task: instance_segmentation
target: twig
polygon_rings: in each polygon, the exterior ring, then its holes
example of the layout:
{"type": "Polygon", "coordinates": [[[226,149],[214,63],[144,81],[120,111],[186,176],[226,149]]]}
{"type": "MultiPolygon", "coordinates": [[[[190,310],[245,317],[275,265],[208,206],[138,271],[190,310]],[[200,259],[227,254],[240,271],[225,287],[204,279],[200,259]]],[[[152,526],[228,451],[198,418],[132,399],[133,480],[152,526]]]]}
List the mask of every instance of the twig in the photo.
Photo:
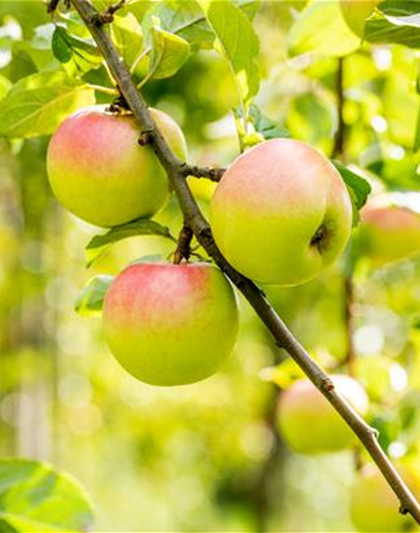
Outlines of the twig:
{"type": "Polygon", "coordinates": [[[226,170],[222,168],[205,167],[201,167],[184,164],[183,167],[184,177],[193,176],[199,178],[203,178],[208,179],[214,182],[219,182],[226,170]]]}
{"type": "Polygon", "coordinates": [[[92,18],[91,22],[99,27],[103,25],[112,23],[114,19],[114,14],[125,5],[125,0],[120,0],[112,4],[102,13],[98,12],[92,14],[92,18]]]}
{"type": "Polygon", "coordinates": [[[174,254],[174,258],[173,260],[174,264],[181,264],[182,259],[189,260],[191,253],[190,245],[193,237],[193,233],[188,225],[184,224],[180,232],[178,239],[178,244],[176,250],[174,254]]]}
{"type": "Polygon", "coordinates": [[[185,164],[171,151],[154,122],[143,97],[136,89],[128,69],[107,33],[93,22],[97,11],[88,0],[70,0],[89,28],[134,116],[143,130],[150,132],[150,144],[167,173],[184,215],[184,220],[194,233],[198,241],[212,258],[244,295],[274,337],[277,343],[283,347],[351,428],[369,453],[399,499],[401,512],[411,514],[416,522],[420,525],[420,506],[378,443],[378,432],[370,427],[335,389],[331,380],[313,360],[289,330],[256,285],[236,271],[226,260],[214,242],[210,228],[192,194],[185,177],[185,164]]]}

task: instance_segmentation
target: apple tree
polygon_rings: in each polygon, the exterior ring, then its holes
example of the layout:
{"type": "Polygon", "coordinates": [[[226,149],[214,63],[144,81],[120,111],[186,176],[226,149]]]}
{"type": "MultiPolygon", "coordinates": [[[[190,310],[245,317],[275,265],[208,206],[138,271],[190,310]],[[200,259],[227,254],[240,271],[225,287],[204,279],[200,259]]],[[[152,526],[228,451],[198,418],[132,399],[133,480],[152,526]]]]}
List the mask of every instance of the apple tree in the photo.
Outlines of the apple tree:
{"type": "MultiPolygon", "coordinates": [[[[48,22],[35,28],[32,40],[5,33],[8,46],[30,63],[27,73],[8,71],[8,78],[0,73],[0,134],[16,152],[26,140],[50,135],[44,163],[52,192],[60,204],[80,220],[103,229],[86,244],[88,265],[97,264],[106,252],[130,238],[148,235],[164,238],[171,248],[168,255],[137,257],[113,276],[100,272],[89,280],[75,301],[79,314],[102,314],[104,337],[113,355],[130,375],[149,385],[174,386],[196,383],[215,374],[226,363],[237,341],[241,310],[248,304],[271,337],[271,344],[290,357],[263,371],[261,377],[283,389],[275,398],[271,423],[291,450],[308,455],[353,449],[357,476],[350,499],[350,518],[360,531],[399,531],[420,523],[420,478],[409,464],[411,456],[407,447],[394,462],[389,451],[393,426],[380,410],[387,407],[377,386],[377,367],[365,367],[358,357],[355,326],[359,281],[389,264],[403,263],[420,253],[420,216],[414,191],[420,135],[420,119],[409,136],[410,152],[379,137],[388,128],[374,96],[375,89],[394,94],[408,79],[398,72],[390,79],[380,78],[392,45],[401,55],[418,46],[415,3],[341,1],[259,5],[254,1],[187,0],[131,1],[52,0],[40,5],[48,11],[48,22]],[[188,92],[187,69],[197,55],[209,50],[220,55],[234,92],[228,115],[238,150],[228,161],[198,161],[188,152],[188,127],[183,130],[169,112],[150,106],[154,84],[166,91],[188,92]],[[338,269],[343,294],[345,345],[340,363],[323,360],[306,350],[282,319],[281,300],[291,290],[297,307],[314,305],[299,298],[300,289],[332,267],[338,269]],[[264,94],[276,69],[297,86],[293,101],[268,102],[281,118],[276,122],[265,114],[264,94]],[[260,62],[259,16],[282,20],[281,30],[274,23],[264,45],[285,41],[270,68],[260,62]],[[372,88],[347,86],[348,72],[357,73],[357,64],[374,57],[379,75],[370,73],[372,88]],[[325,89],[333,85],[335,115],[328,126],[325,89]],[[317,57],[326,58],[328,69],[312,79],[306,71],[317,70],[317,57]],[[215,187],[205,203],[197,190],[206,181],[215,187]],[[372,115],[370,129],[358,116],[372,115]]],[[[12,488],[7,487],[0,519],[11,530],[39,529],[35,518],[21,509],[31,509],[30,502],[13,511],[16,501],[12,488]]],[[[88,501],[79,488],[74,495],[82,518],[72,523],[60,506],[59,523],[51,516],[45,527],[83,529],[92,517],[88,501]]],[[[15,477],[31,485],[32,468],[48,469],[47,465],[5,463],[15,477]]],[[[405,147],[406,138],[389,96],[389,115],[405,147]]],[[[185,111],[193,125],[199,110],[189,106],[185,111]]],[[[58,494],[52,493],[44,505],[51,506],[58,494]]],[[[71,493],[75,487],[63,485],[71,493]]]]}

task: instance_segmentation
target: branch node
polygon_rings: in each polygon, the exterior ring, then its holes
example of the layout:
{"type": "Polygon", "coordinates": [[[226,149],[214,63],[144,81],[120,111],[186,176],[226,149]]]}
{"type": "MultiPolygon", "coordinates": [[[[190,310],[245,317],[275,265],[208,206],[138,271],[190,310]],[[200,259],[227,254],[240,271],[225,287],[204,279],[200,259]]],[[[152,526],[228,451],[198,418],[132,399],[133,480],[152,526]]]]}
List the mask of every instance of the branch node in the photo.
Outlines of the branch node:
{"type": "Polygon", "coordinates": [[[221,179],[226,169],[221,168],[207,167],[200,167],[192,165],[184,164],[181,170],[185,177],[192,176],[199,178],[204,178],[214,182],[219,182],[221,179]]]}
{"type": "Polygon", "coordinates": [[[140,139],[138,140],[138,144],[141,146],[145,146],[150,144],[152,140],[153,136],[153,130],[151,129],[147,130],[143,130],[141,133],[140,139]]]}
{"type": "Polygon", "coordinates": [[[323,376],[321,379],[320,383],[320,387],[323,391],[328,392],[332,392],[335,388],[333,381],[328,377],[327,376],[323,376]]]}
{"type": "Polygon", "coordinates": [[[110,5],[104,12],[100,13],[96,13],[92,15],[90,19],[90,23],[98,27],[100,27],[106,24],[109,24],[113,22],[115,13],[124,6],[126,0],[120,0],[115,3],[110,5]]]}
{"type": "Polygon", "coordinates": [[[407,515],[409,512],[407,508],[401,504],[399,508],[399,513],[403,515],[407,515]]]}
{"type": "Polygon", "coordinates": [[[369,435],[376,440],[378,440],[380,433],[376,428],[370,427],[369,428],[369,435]]]}

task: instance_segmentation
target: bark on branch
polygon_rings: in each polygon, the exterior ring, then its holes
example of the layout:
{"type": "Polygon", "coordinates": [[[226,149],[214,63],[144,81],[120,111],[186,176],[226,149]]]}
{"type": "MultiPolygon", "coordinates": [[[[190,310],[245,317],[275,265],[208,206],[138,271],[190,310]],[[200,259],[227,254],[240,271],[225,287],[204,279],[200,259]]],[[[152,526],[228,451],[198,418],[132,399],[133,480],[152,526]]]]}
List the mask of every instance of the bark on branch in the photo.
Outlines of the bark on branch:
{"type": "Polygon", "coordinates": [[[401,512],[410,514],[420,526],[420,506],[378,443],[377,432],[364,421],[335,389],[331,380],[313,360],[283,322],[267,300],[262,292],[254,283],[237,272],[226,260],[214,242],[209,224],[201,212],[192,194],[185,178],[187,170],[194,169],[193,175],[208,177],[209,169],[200,169],[188,166],[171,151],[153,120],[143,97],[133,82],[128,69],[104,27],[96,24],[98,12],[88,0],[71,0],[72,4],[89,28],[124,98],[138,122],[141,131],[147,131],[149,142],[167,173],[180,205],[185,221],[207,253],[243,294],[272,334],[277,344],[283,347],[351,428],[369,453],[400,501],[401,512]]]}

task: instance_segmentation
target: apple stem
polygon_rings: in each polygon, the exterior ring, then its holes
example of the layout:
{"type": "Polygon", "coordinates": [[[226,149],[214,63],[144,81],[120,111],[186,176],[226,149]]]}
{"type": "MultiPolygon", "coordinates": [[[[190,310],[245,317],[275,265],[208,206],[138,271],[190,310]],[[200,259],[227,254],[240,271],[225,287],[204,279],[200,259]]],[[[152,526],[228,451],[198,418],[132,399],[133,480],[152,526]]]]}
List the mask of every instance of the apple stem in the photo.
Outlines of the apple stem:
{"type": "MultiPolygon", "coordinates": [[[[149,133],[150,144],[167,173],[172,186],[177,196],[180,207],[184,215],[184,225],[192,231],[200,244],[219,267],[246,298],[273,336],[277,344],[285,350],[352,429],[375,463],[400,501],[400,510],[404,513],[409,513],[420,526],[420,506],[415,498],[379,444],[377,430],[369,426],[336,390],[331,380],[311,357],[290,331],[268,301],[258,286],[235,270],[223,256],[214,241],[209,224],[203,215],[189,187],[186,178],[193,167],[189,167],[172,152],[153,120],[143,96],[136,88],[129,71],[109,35],[102,26],[95,23],[98,12],[89,0],[69,0],[87,25],[111,72],[140,127],[149,133]]],[[[195,175],[204,176],[209,171],[196,169],[195,175]]]]}

